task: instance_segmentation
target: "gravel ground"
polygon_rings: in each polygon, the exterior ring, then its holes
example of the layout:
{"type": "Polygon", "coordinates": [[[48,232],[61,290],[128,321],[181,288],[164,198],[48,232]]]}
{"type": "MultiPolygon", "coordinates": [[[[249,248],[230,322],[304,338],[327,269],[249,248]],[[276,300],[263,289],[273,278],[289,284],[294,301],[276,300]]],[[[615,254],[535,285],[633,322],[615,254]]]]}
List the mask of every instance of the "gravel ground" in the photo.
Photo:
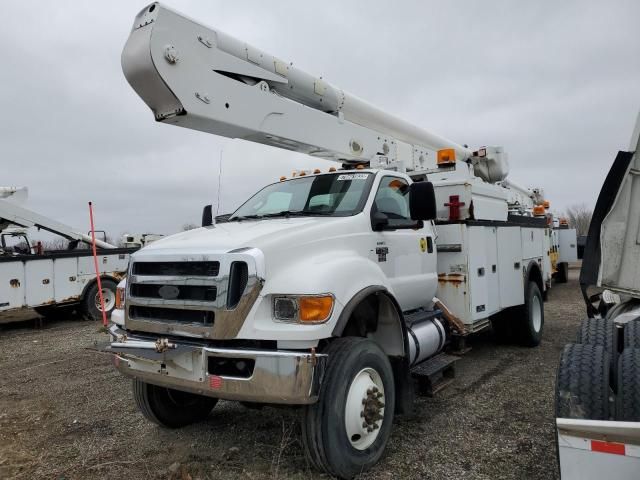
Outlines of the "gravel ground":
{"type": "MultiPolygon", "coordinates": [[[[220,402],[206,422],[175,431],[164,430],[145,421],[133,405],[129,381],[115,372],[108,357],[84,349],[96,339],[105,340],[96,324],[72,320],[46,324],[44,328],[34,329],[29,325],[1,327],[0,334],[0,478],[53,478],[57,479],[140,478],[209,479],[328,478],[311,470],[302,453],[296,410],[282,408],[248,409],[234,402],[220,402]]],[[[471,340],[472,349],[458,364],[456,381],[433,398],[418,397],[414,416],[397,418],[386,453],[380,463],[362,478],[479,479],[557,479],[553,413],[555,372],[562,346],[573,339],[584,312],[576,278],[579,270],[571,269],[571,282],[553,287],[547,303],[544,342],[536,349],[496,345],[488,333],[471,340]]]]}

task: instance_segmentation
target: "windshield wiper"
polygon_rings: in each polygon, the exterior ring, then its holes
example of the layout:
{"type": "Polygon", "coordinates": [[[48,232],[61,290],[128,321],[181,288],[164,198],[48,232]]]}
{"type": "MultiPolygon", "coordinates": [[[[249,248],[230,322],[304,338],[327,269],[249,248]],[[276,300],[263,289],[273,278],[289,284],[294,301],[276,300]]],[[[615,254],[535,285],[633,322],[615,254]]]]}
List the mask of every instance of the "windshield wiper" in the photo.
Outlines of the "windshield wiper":
{"type": "Polygon", "coordinates": [[[256,215],[254,214],[252,215],[237,216],[229,218],[228,222],[235,221],[239,221],[253,219],[260,219],[264,217],[261,215],[256,215]]]}
{"type": "Polygon", "coordinates": [[[284,211],[276,212],[262,215],[266,218],[271,217],[281,217],[302,216],[313,216],[326,215],[330,215],[334,212],[329,212],[302,210],[286,210],[284,211]]]}
{"type": "Polygon", "coordinates": [[[325,216],[332,215],[334,212],[326,211],[319,211],[297,210],[283,210],[283,211],[268,213],[261,215],[254,214],[250,215],[238,216],[230,218],[229,221],[237,221],[257,219],[271,218],[284,217],[286,218],[296,216],[325,216]]]}

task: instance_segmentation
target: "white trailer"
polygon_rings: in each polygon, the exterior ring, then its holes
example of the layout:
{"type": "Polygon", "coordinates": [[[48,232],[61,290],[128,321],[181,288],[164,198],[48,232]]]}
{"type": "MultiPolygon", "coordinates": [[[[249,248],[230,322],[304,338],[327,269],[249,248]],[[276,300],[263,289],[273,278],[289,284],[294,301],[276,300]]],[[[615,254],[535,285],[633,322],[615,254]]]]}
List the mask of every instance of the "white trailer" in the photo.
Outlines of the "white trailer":
{"type": "Polygon", "coordinates": [[[581,325],[576,342],[565,346],[558,370],[556,392],[556,417],[559,466],[562,480],[594,480],[604,478],[620,480],[632,480],[640,477],[640,274],[640,236],[640,114],[628,150],[619,152],[606,178],[597,201],[590,226],[580,276],[580,282],[586,302],[588,316],[581,325]],[[590,295],[588,289],[595,286],[599,288],[595,295],[590,295]]]}
{"type": "MultiPolygon", "coordinates": [[[[2,188],[0,193],[4,197],[0,201],[0,323],[19,321],[29,317],[31,309],[44,316],[57,316],[69,313],[72,309],[78,309],[86,316],[93,319],[101,318],[101,308],[92,251],[88,246],[91,238],[61,223],[31,211],[9,200],[13,194],[19,194],[21,201],[26,197],[26,189],[2,188]],[[35,227],[61,236],[70,241],[70,250],[44,252],[40,245],[31,244],[28,237],[28,227],[35,227]],[[79,242],[84,242],[86,249],[77,248],[79,242]]],[[[97,239],[99,267],[106,312],[110,314],[116,303],[116,287],[127,271],[129,255],[138,248],[117,248],[106,242],[97,239]]]]}
{"type": "Polygon", "coordinates": [[[303,405],[303,445],[312,465],[340,477],[350,477],[373,466],[385,450],[394,414],[409,411],[413,398],[413,376],[433,385],[438,377],[446,377],[456,358],[442,353],[452,340],[491,326],[498,335],[534,347],[541,341],[544,323],[543,296],[551,284],[551,226],[532,211],[542,199],[539,190],[520,188],[507,180],[508,162],[503,147],[466,148],[401,120],[326,82],[266,53],[154,2],[138,14],[121,57],[125,77],[160,122],[265,144],[340,162],[326,171],[303,172],[266,186],[223,222],[213,225],[210,212],[203,214],[203,227],[160,240],[134,254],[127,278],[117,294],[123,308],[113,311],[110,347],[117,369],[133,379],[134,398],[142,413],[157,424],[176,428],[206,417],[219,398],[249,402],[303,405]]]}

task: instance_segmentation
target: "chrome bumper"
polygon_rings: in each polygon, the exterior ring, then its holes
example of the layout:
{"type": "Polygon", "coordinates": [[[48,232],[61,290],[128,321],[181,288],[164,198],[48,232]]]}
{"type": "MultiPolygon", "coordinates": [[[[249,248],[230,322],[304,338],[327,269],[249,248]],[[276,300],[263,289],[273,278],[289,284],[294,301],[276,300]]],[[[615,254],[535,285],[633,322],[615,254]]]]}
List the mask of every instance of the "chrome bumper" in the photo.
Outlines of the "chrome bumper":
{"type": "Polygon", "coordinates": [[[128,333],[113,325],[109,331],[114,341],[102,350],[114,354],[114,364],[119,371],[126,376],[139,379],[148,383],[222,399],[266,403],[289,404],[308,404],[316,402],[327,356],[310,352],[231,349],[196,346],[189,344],[158,342],[132,336],[123,336],[128,333]],[[246,378],[210,374],[208,370],[208,357],[247,359],[255,362],[251,375],[246,378]]]}

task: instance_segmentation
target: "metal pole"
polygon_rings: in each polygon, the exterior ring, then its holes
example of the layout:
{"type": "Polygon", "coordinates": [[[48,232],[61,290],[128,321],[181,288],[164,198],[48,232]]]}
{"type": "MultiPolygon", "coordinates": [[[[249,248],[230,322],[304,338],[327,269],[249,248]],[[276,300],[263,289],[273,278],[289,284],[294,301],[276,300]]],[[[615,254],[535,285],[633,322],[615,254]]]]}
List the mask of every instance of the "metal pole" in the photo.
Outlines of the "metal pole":
{"type": "Polygon", "coordinates": [[[89,202],[90,224],[91,229],[92,249],[93,256],[97,282],[99,295],[102,314],[102,320],[103,326],[107,327],[107,317],[105,309],[104,299],[102,289],[101,280],[97,257],[96,244],[94,224],[92,202],[89,202]]]}

